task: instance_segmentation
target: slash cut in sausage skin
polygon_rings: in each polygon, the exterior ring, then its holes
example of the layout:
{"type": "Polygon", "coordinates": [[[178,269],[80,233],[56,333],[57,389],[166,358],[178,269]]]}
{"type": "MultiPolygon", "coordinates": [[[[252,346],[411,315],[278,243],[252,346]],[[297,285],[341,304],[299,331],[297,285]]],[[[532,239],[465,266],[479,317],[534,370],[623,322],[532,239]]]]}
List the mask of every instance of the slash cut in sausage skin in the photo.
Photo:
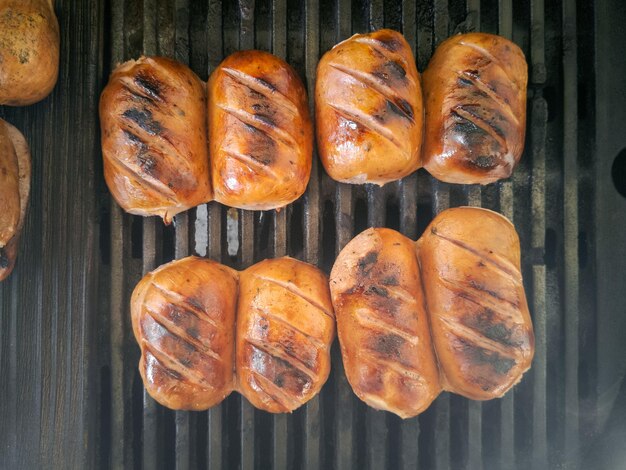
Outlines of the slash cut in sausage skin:
{"type": "Polygon", "coordinates": [[[0,118],[0,205],[1,209],[0,214],[0,281],[6,279],[12,271],[15,265],[18,249],[20,235],[25,219],[29,199],[31,180],[31,160],[29,147],[24,137],[18,129],[0,118]]]}
{"type": "Polygon", "coordinates": [[[518,235],[510,221],[498,213],[478,208],[463,207],[444,211],[435,218],[417,244],[418,253],[430,319],[431,332],[439,363],[443,388],[471,399],[484,400],[500,397],[519,381],[530,367],[534,352],[534,335],[520,271],[520,248],[518,235]]]}
{"type": "Polygon", "coordinates": [[[330,348],[335,332],[335,321],[330,296],[327,277],[318,269],[311,265],[286,257],[261,262],[242,272],[240,278],[240,292],[237,322],[236,347],[237,355],[236,364],[239,390],[256,408],[274,413],[291,412],[305,403],[318,393],[328,377],[330,370],[330,348]]]}
{"type": "Polygon", "coordinates": [[[147,391],[158,402],[172,409],[204,410],[219,403],[234,390],[238,390],[257,408],[274,413],[291,412],[315,396],[327,380],[330,369],[330,347],[334,337],[335,325],[327,278],[321,271],[311,265],[287,257],[263,261],[240,273],[213,261],[196,257],[188,257],[162,266],[145,276],[135,288],[131,303],[133,330],[141,349],[139,369],[147,391]]]}
{"type": "Polygon", "coordinates": [[[265,210],[282,208],[300,197],[304,192],[309,180],[312,162],[312,126],[309,114],[306,90],[301,80],[293,68],[282,60],[268,53],[254,50],[235,52],[225,59],[211,75],[208,84],[208,117],[211,170],[215,200],[227,206],[252,210],[265,210]]]}
{"type": "Polygon", "coordinates": [[[131,303],[131,312],[134,335],[140,346],[141,354],[139,369],[145,386],[150,395],[161,404],[171,409],[204,410],[221,402],[234,388],[234,375],[233,371],[235,319],[238,288],[238,272],[213,261],[196,257],[189,257],[166,264],[143,277],[133,292],[131,303]]]}
{"type": "Polygon", "coordinates": [[[175,214],[211,200],[207,141],[205,88],[203,83],[188,67],[173,60],[161,57],[143,57],[135,61],[128,61],[115,69],[100,98],[100,114],[105,178],[110,191],[120,206],[129,213],[145,216],[159,215],[168,225],[175,214]]]}
{"type": "Polygon", "coordinates": [[[421,167],[421,151],[423,119],[423,109],[420,79],[410,47],[402,35],[394,30],[384,29],[368,34],[358,34],[336,45],[322,57],[318,65],[315,95],[317,140],[321,160],[329,176],[337,181],[356,184],[373,183],[380,185],[403,178],[421,167]]]}
{"type": "Polygon", "coordinates": [[[423,76],[425,107],[425,135],[423,149],[423,166],[437,179],[451,183],[472,184],[476,183],[487,184],[510,176],[521,157],[524,145],[526,118],[527,66],[524,55],[519,47],[507,39],[494,35],[482,33],[470,33],[452,37],[442,43],[436,50],[423,76]]]}
{"type": "Polygon", "coordinates": [[[336,312],[338,333],[345,370],[348,380],[357,396],[372,407],[392,412],[403,418],[415,416],[425,410],[440,393],[439,376],[430,336],[414,242],[396,231],[384,228],[370,228],[353,239],[340,253],[331,271],[330,284],[333,304],[336,312]]]}

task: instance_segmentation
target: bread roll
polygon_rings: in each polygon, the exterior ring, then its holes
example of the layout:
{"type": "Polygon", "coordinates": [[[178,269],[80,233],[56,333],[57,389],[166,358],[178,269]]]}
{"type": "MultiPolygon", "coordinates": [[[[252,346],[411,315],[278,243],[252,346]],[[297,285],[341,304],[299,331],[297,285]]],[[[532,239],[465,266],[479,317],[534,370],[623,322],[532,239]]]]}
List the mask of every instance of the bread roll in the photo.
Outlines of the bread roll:
{"type": "Polygon", "coordinates": [[[211,168],[215,199],[228,206],[253,210],[263,210],[281,208],[299,198],[304,192],[309,180],[312,161],[312,126],[309,115],[306,91],[302,82],[295,71],[284,61],[266,52],[250,50],[237,52],[226,58],[212,74],[208,83],[208,113],[211,168]]]}
{"type": "Polygon", "coordinates": [[[141,349],[140,372],[145,386],[150,395],[161,404],[172,409],[203,410],[221,402],[234,388],[233,370],[235,319],[238,285],[236,272],[216,262],[196,257],[188,257],[162,266],[144,277],[136,287],[132,295],[131,308],[133,331],[141,349]]]}
{"type": "Polygon", "coordinates": [[[420,280],[420,274],[413,241],[393,230],[382,228],[372,228],[363,232],[346,245],[337,258],[330,275],[330,285],[337,321],[338,333],[345,370],[348,380],[357,396],[374,408],[390,411],[403,418],[415,416],[427,408],[440,392],[438,372],[430,337],[428,322],[420,280]]]}
{"type": "Polygon", "coordinates": [[[476,183],[485,184],[510,176],[521,157],[524,145],[526,118],[527,65],[523,53],[517,45],[502,37],[481,33],[471,33],[455,36],[445,41],[437,48],[423,76],[426,115],[423,154],[423,166],[435,177],[444,182],[470,184],[476,183]]]}
{"type": "Polygon", "coordinates": [[[330,348],[335,332],[335,323],[326,275],[311,265],[289,258],[281,258],[263,261],[241,272],[236,343],[237,356],[236,363],[239,391],[257,408],[274,413],[290,412],[300,407],[318,393],[328,377],[330,369],[330,348]]]}
{"type": "Polygon", "coordinates": [[[358,34],[338,44],[323,56],[318,65],[317,72],[315,104],[318,151],[322,162],[329,176],[338,181],[348,183],[374,183],[380,185],[399,179],[413,172],[421,166],[420,152],[422,139],[423,111],[420,80],[410,47],[402,35],[395,31],[384,29],[368,34],[358,34]]]}
{"type": "Polygon", "coordinates": [[[174,215],[211,199],[206,133],[205,92],[203,83],[188,67],[173,60],[161,57],[143,57],[136,61],[129,61],[116,68],[102,94],[100,101],[100,116],[102,131],[102,147],[104,162],[104,175],[110,191],[120,206],[129,213],[146,216],[155,215],[161,216],[166,224],[170,223],[174,215]]]}
{"type": "Polygon", "coordinates": [[[511,222],[499,214],[485,209],[464,207],[446,210],[437,216],[417,243],[423,283],[428,307],[432,336],[439,362],[443,388],[472,399],[483,400],[500,397],[521,379],[523,373],[530,367],[534,351],[534,336],[520,271],[520,248],[518,236],[511,222]]]}
{"type": "Polygon", "coordinates": [[[0,206],[3,210],[0,210],[0,282],[8,277],[14,267],[17,255],[19,238],[25,219],[30,190],[31,178],[31,161],[29,147],[23,135],[12,125],[0,119],[0,206]]]}
{"type": "Polygon", "coordinates": [[[59,66],[59,26],[53,7],[53,0],[0,0],[0,105],[23,106],[37,102],[45,98],[52,90],[57,82],[59,66]]]}

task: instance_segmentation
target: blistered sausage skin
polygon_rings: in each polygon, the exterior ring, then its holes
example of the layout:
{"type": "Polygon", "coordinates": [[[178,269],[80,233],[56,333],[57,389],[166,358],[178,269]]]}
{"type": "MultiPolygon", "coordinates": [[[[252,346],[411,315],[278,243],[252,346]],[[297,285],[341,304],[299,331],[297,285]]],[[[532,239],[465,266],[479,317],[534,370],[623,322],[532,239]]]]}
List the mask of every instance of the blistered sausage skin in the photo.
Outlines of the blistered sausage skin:
{"type": "Polygon", "coordinates": [[[425,135],[423,149],[423,165],[430,173],[441,181],[466,184],[478,183],[485,184],[510,176],[521,157],[524,145],[526,117],[527,66],[524,55],[520,48],[509,40],[495,35],[480,33],[471,33],[452,37],[440,44],[423,75],[425,110],[425,135]]]}
{"type": "Polygon", "coordinates": [[[115,69],[100,98],[100,113],[105,180],[114,198],[123,209],[129,213],[146,216],[157,215],[163,218],[165,223],[170,223],[174,215],[211,199],[207,142],[205,86],[188,67],[173,60],[161,57],[143,57],[135,61],[128,61],[115,69]]]}
{"type": "Polygon", "coordinates": [[[309,115],[306,91],[301,79],[292,67],[282,60],[266,52],[249,50],[237,52],[227,57],[211,75],[208,84],[208,114],[211,169],[215,200],[231,207],[254,210],[280,209],[298,198],[304,193],[309,180],[312,162],[312,125],[309,115]]]}
{"type": "Polygon", "coordinates": [[[236,365],[239,390],[256,408],[275,413],[291,412],[305,403],[318,393],[328,377],[330,369],[330,348],[335,332],[335,321],[326,276],[314,266],[289,258],[262,261],[242,272],[240,278],[240,293],[237,322],[236,347],[237,354],[236,365]]]}
{"type": "Polygon", "coordinates": [[[512,224],[504,216],[485,209],[464,207],[446,210],[437,216],[417,243],[419,257],[433,340],[439,362],[443,388],[471,399],[484,400],[500,397],[521,379],[523,373],[530,367],[534,352],[534,335],[520,271],[520,248],[518,236],[512,224]]]}
{"type": "Polygon", "coordinates": [[[131,312],[134,335],[141,348],[139,369],[146,389],[155,400],[171,409],[203,410],[221,402],[234,389],[234,376],[233,372],[235,319],[238,288],[238,273],[227,267],[210,260],[195,257],[188,257],[165,265],[146,275],[135,288],[131,302],[131,312]]]}
{"type": "Polygon", "coordinates": [[[318,65],[315,97],[317,142],[321,161],[330,177],[341,182],[360,184],[369,182],[381,185],[402,178],[422,166],[420,153],[422,138],[423,114],[422,95],[419,76],[410,47],[402,35],[396,31],[384,29],[368,34],[358,34],[336,45],[322,57],[318,65]]]}
{"type": "Polygon", "coordinates": [[[404,418],[415,416],[427,408],[440,392],[438,371],[431,341],[414,242],[396,231],[383,228],[367,229],[349,242],[338,256],[331,273],[330,284],[344,366],[348,380],[357,396],[374,408],[390,411],[404,418]]]}

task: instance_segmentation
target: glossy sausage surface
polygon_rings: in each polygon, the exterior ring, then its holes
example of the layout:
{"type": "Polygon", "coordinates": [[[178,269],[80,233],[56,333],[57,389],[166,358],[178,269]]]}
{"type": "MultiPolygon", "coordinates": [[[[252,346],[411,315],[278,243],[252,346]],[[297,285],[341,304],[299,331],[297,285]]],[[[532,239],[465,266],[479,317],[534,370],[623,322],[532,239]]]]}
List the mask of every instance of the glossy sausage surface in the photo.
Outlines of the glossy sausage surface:
{"type": "Polygon", "coordinates": [[[133,331],[141,349],[139,369],[146,389],[155,400],[172,409],[203,410],[221,402],[234,389],[234,376],[233,372],[235,319],[238,287],[237,283],[238,273],[216,262],[196,257],[188,257],[162,266],[144,277],[134,290],[131,303],[133,331]]]}
{"type": "Polygon", "coordinates": [[[174,215],[211,199],[206,128],[206,104],[204,84],[188,67],[173,60],[161,57],[143,57],[135,61],[126,62],[114,70],[100,98],[100,114],[105,178],[110,191],[120,206],[129,213],[146,216],[155,215],[162,217],[165,223],[170,223],[174,215]]]}
{"type": "Polygon", "coordinates": [[[440,392],[438,372],[430,335],[414,242],[396,231],[384,228],[367,229],[349,242],[338,256],[330,276],[330,284],[345,372],[354,391],[361,399],[374,408],[390,411],[404,418],[415,416],[427,408],[440,392]]]}
{"type": "Polygon", "coordinates": [[[511,222],[501,215],[485,209],[464,207],[446,210],[437,216],[417,243],[423,283],[428,307],[432,336],[440,366],[442,383],[445,389],[472,399],[483,400],[500,397],[521,379],[523,373],[530,367],[534,352],[533,330],[520,270],[520,248],[518,236],[511,222]]]}
{"type": "Polygon", "coordinates": [[[306,91],[301,80],[293,68],[277,57],[262,51],[249,50],[235,53],[226,58],[212,74],[208,83],[208,111],[211,169],[215,198],[219,202],[232,207],[255,210],[264,210],[284,207],[298,198],[304,193],[309,180],[312,161],[312,126],[309,115],[306,91]]]}
{"type": "Polygon", "coordinates": [[[290,412],[300,407],[318,393],[328,377],[330,369],[330,347],[334,337],[335,325],[327,278],[320,270],[311,265],[289,258],[280,258],[260,262],[241,273],[237,326],[236,346],[237,354],[236,365],[239,390],[256,408],[275,413],[290,412]]]}
{"type": "Polygon", "coordinates": [[[441,181],[466,184],[478,183],[485,184],[509,177],[520,159],[524,148],[526,111],[527,66],[524,55],[519,47],[505,38],[485,33],[470,33],[452,37],[443,42],[436,50],[423,76],[425,107],[425,134],[423,150],[423,165],[430,173],[441,181]]]}
{"type": "Polygon", "coordinates": [[[386,29],[367,34],[356,35],[336,45],[321,58],[317,69],[316,92],[316,125],[318,149],[322,163],[330,177],[338,181],[359,184],[369,182],[381,185],[401,178],[411,173],[421,166],[420,152],[422,139],[423,110],[420,80],[410,47],[402,35],[396,31],[386,29]]]}

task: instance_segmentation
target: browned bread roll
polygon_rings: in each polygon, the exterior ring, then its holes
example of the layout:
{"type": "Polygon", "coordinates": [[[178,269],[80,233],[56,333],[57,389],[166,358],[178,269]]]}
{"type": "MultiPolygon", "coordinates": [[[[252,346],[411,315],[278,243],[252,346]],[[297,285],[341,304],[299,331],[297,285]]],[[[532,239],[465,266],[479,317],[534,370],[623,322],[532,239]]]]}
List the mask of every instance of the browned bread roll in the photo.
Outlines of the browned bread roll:
{"type": "Polygon", "coordinates": [[[0,281],[4,280],[12,271],[16,260],[20,233],[24,223],[30,190],[31,170],[31,163],[29,147],[23,135],[12,125],[0,119],[0,208],[0,268],[0,281]]]}
{"type": "Polygon", "coordinates": [[[100,101],[100,113],[105,180],[113,196],[123,209],[130,213],[144,216],[157,215],[162,217],[165,223],[170,223],[174,215],[211,199],[206,132],[206,102],[203,82],[186,66],[170,59],[159,57],[143,57],[136,61],[129,61],[116,68],[102,94],[100,101]]]}
{"type": "Polygon", "coordinates": [[[310,175],[312,160],[312,126],[309,115],[305,88],[297,73],[284,61],[266,52],[250,50],[237,52],[226,58],[212,74],[208,83],[208,113],[211,168],[215,200],[232,207],[259,210],[281,208],[299,198],[305,191],[310,175]]]}
{"type": "Polygon", "coordinates": [[[472,399],[483,400],[500,397],[521,379],[523,373],[530,367],[534,352],[534,336],[520,270],[520,248],[518,236],[511,222],[499,214],[485,209],[464,207],[446,210],[437,216],[417,243],[425,294],[428,306],[432,336],[439,362],[443,388],[472,399]]]}
{"type": "Polygon", "coordinates": [[[32,104],[45,98],[53,89],[57,81],[59,66],[59,26],[53,7],[53,0],[0,0],[0,105],[22,106],[32,104]]]}
{"type": "Polygon", "coordinates": [[[141,349],[141,357],[139,368],[145,387],[152,397],[163,405],[173,409],[204,410],[222,401],[234,389],[234,378],[233,369],[235,320],[238,285],[238,272],[210,260],[194,257],[188,257],[162,266],[144,277],[136,287],[132,295],[131,308],[133,331],[141,349]]]}
{"type": "Polygon", "coordinates": [[[393,230],[380,228],[366,230],[349,242],[339,255],[331,272],[330,285],[337,321],[338,332],[346,375],[354,391],[361,399],[374,408],[390,411],[404,418],[415,416],[427,408],[440,392],[437,366],[431,342],[420,277],[420,273],[413,241],[393,230]]]}
{"type": "Polygon", "coordinates": [[[318,149],[322,163],[330,177],[338,181],[349,183],[374,183],[381,185],[401,178],[421,167],[420,153],[422,137],[423,115],[422,95],[419,76],[410,47],[402,35],[394,30],[384,29],[368,34],[356,35],[336,45],[321,58],[317,70],[316,93],[316,124],[318,149]]]}
{"type": "Polygon", "coordinates": [[[274,413],[291,412],[305,403],[318,393],[328,377],[330,369],[330,348],[335,332],[335,323],[326,275],[311,265],[289,258],[262,261],[241,273],[236,342],[237,357],[236,362],[239,391],[257,408],[274,413]]]}
{"type": "Polygon", "coordinates": [[[436,50],[423,76],[425,103],[425,136],[423,150],[423,166],[435,177],[445,182],[470,184],[475,183],[485,184],[509,177],[521,157],[524,145],[526,112],[527,66],[524,55],[518,46],[503,37],[481,33],[472,33],[455,36],[443,42],[436,50]]]}

